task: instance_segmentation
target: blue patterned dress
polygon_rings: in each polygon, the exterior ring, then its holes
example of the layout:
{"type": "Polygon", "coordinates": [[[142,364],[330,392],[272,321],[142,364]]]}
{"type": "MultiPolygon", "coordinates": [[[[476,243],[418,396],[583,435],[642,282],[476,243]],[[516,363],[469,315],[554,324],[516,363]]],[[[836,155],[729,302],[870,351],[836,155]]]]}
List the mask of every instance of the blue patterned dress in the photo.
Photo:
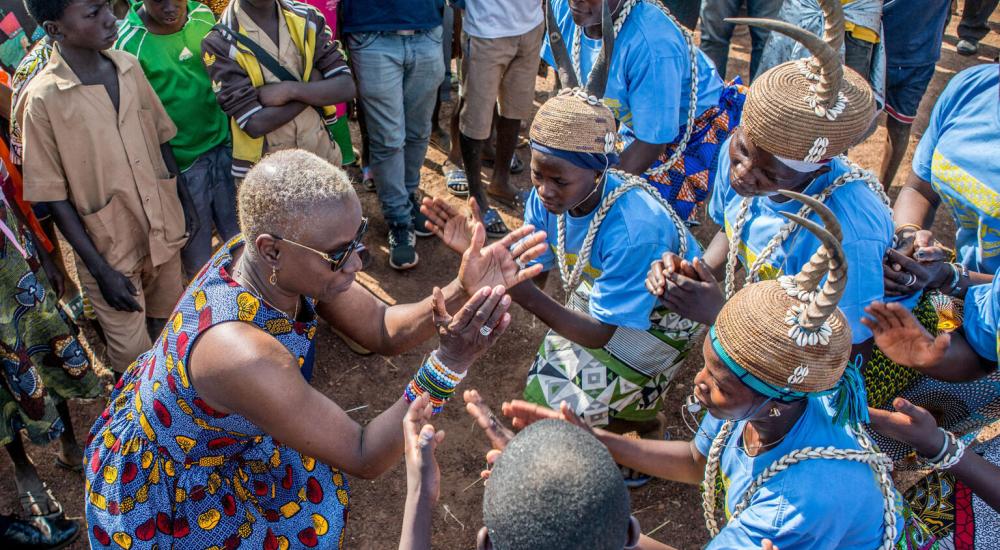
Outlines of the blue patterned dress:
{"type": "Polygon", "coordinates": [[[341,546],[348,508],[348,487],[343,473],[281,444],[241,415],[218,413],[203,401],[190,383],[187,366],[192,345],[200,334],[217,324],[232,321],[250,322],[279,340],[297,360],[307,380],[312,370],[316,315],[309,303],[310,321],[300,323],[273,309],[230,277],[233,253],[244,244],[240,235],[218,251],[188,287],[154,347],[130,366],[110,397],[109,404],[92,429],[86,450],[86,512],[92,548],[249,548],[278,549],[310,547],[332,548],[341,546]]]}

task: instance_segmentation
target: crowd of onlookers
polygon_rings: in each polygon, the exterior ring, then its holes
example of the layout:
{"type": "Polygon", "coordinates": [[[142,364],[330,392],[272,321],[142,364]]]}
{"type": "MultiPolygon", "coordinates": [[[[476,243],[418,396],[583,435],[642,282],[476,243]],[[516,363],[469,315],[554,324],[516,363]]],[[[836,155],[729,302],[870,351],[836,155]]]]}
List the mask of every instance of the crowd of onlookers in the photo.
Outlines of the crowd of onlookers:
{"type": "MultiPolygon", "coordinates": [[[[119,377],[165,328],[187,283],[199,275],[217,248],[240,234],[236,198],[241,182],[265,155],[288,149],[307,150],[333,165],[357,170],[362,188],[376,192],[388,234],[388,264],[397,271],[417,267],[416,238],[434,235],[422,206],[421,173],[430,143],[448,153],[442,172],[449,194],[475,199],[487,237],[499,239],[511,233],[496,206],[524,211],[530,194],[512,181],[531,164],[516,154],[523,128],[534,116],[536,77],[554,59],[540,0],[222,0],[113,0],[3,0],[0,4],[0,113],[9,123],[0,142],[3,175],[0,304],[2,355],[9,385],[0,387],[0,437],[12,458],[22,514],[0,520],[0,534],[34,548],[52,548],[78,531],[37,475],[21,444],[21,430],[35,442],[60,438],[59,466],[79,472],[83,458],[64,400],[99,397],[103,388],[76,323],[90,320],[107,348],[107,366],[119,377]],[[450,101],[455,82],[459,91],[449,122],[441,120],[442,103],[450,101]],[[361,134],[352,137],[352,118],[361,134]]],[[[872,84],[888,130],[879,178],[888,189],[907,150],[911,128],[940,56],[943,35],[953,9],[951,0],[933,0],[917,8],[906,0],[845,0],[844,64],[872,84]]],[[[700,52],[690,62],[705,69],[690,94],[715,94],[703,112],[725,118],[727,63],[735,25],[725,19],[741,15],[783,19],[822,36],[823,22],[816,0],[663,0],[676,19],[688,29],[701,29],[700,52]],[[710,81],[713,65],[723,82],[710,81]]],[[[650,112],[637,94],[614,109],[622,125],[630,127],[631,146],[622,155],[622,168],[640,175],[664,163],[686,125],[687,86],[676,85],[673,120],[654,129],[640,119],[650,112]]],[[[810,54],[789,38],[752,26],[748,82],[771,67],[810,54]]],[[[965,0],[958,31],[960,55],[975,55],[999,0],[965,0]]],[[[687,224],[695,224],[708,187],[681,214],[687,224]]],[[[588,444],[548,426],[572,453],[588,444]]],[[[681,189],[693,172],[651,183],[681,189]]],[[[572,26],[568,11],[591,9],[564,1],[560,22],[572,26]]],[[[579,40],[564,43],[580,65],[579,40]]],[[[599,50],[600,42],[584,37],[584,47],[599,50]]],[[[363,261],[374,260],[362,244],[363,261]]]]}

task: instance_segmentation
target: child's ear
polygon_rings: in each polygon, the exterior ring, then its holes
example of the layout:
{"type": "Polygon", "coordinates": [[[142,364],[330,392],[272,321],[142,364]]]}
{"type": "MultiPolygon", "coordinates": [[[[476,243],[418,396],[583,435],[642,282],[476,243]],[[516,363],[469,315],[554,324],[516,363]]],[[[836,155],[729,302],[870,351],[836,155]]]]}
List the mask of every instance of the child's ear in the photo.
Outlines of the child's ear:
{"type": "Polygon", "coordinates": [[[477,550],[493,550],[492,542],[489,537],[488,529],[484,525],[479,531],[477,535],[477,550]]]}
{"type": "Polygon", "coordinates": [[[46,21],[42,23],[42,26],[47,35],[57,40],[62,38],[62,34],[58,22],[50,21],[46,21]]]}

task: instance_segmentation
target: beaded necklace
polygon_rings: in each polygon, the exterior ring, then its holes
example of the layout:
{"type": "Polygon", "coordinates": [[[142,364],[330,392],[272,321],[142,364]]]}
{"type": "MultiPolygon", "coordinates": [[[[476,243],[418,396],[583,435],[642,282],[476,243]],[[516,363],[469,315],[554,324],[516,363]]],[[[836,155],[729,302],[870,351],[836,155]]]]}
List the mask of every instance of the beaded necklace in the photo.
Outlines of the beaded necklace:
{"type": "Polygon", "coordinates": [[[646,192],[664,207],[676,229],[679,241],[679,254],[682,258],[687,255],[688,244],[687,237],[688,231],[686,226],[666,200],[643,178],[617,169],[608,169],[604,176],[615,175],[622,179],[623,183],[604,198],[589,225],[575,264],[570,272],[567,266],[566,247],[566,213],[560,214],[557,219],[557,262],[564,291],[566,292],[568,301],[579,284],[584,267],[589,261],[596,236],[602,223],[616,201],[629,190],[637,188],[646,192]]]}
{"type": "MultiPolygon", "coordinates": [[[[754,197],[743,197],[732,229],[727,256],[725,278],[725,293],[727,301],[735,292],[735,274],[738,261],[738,248],[743,244],[741,235],[746,222],[749,218],[749,208],[754,197]]],[[[866,186],[875,193],[888,209],[890,202],[879,181],[875,175],[859,166],[845,156],[839,158],[849,166],[850,170],[836,179],[832,184],[812,197],[823,203],[838,189],[850,181],[860,180],[865,182],[866,186]]],[[[744,284],[758,281],[759,271],[778,247],[786,241],[797,226],[795,222],[788,220],[761,251],[747,271],[744,284]]],[[[813,210],[807,205],[803,205],[797,213],[801,217],[807,217],[813,210]]]]}

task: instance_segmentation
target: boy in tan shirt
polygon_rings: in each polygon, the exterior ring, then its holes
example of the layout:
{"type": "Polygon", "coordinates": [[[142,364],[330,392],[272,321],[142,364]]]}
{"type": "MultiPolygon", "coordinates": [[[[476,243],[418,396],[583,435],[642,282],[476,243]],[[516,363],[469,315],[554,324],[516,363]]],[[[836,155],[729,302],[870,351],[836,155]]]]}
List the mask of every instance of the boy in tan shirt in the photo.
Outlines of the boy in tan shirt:
{"type": "Polygon", "coordinates": [[[175,175],[179,173],[168,141],[177,133],[175,128],[132,54],[109,50],[116,37],[116,20],[105,0],[27,0],[27,9],[56,44],[49,64],[38,74],[24,98],[24,196],[28,201],[48,203],[58,227],[76,252],[78,272],[84,289],[90,297],[107,340],[111,366],[118,374],[151,346],[150,333],[158,334],[183,290],[179,253],[186,241],[187,212],[193,212],[186,191],[175,175]]]}

